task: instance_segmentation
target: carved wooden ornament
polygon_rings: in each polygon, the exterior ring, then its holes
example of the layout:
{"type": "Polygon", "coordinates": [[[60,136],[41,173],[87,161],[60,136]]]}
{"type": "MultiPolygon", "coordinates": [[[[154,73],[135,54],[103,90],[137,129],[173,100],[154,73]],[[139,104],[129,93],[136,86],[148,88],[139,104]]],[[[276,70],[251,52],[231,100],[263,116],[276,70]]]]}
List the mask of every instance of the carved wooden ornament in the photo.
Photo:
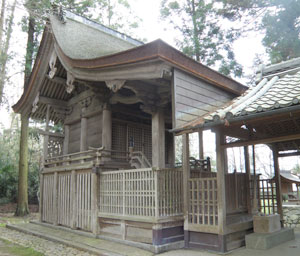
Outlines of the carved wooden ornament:
{"type": "Polygon", "coordinates": [[[39,95],[39,91],[35,98],[32,104],[32,113],[33,113],[38,109],[39,95]]]}
{"type": "Polygon", "coordinates": [[[66,92],[70,94],[74,89],[74,87],[75,87],[73,83],[74,83],[74,79],[75,79],[73,75],[69,72],[67,72],[67,76],[66,87],[66,92]]]}
{"type": "Polygon", "coordinates": [[[110,81],[105,81],[106,85],[109,89],[115,93],[123,87],[126,81],[127,80],[108,80],[110,81]]]}
{"type": "Polygon", "coordinates": [[[50,70],[48,76],[49,74],[49,78],[52,79],[54,77],[57,70],[57,68],[55,66],[57,58],[57,54],[56,54],[55,50],[53,50],[49,63],[50,70]]]}

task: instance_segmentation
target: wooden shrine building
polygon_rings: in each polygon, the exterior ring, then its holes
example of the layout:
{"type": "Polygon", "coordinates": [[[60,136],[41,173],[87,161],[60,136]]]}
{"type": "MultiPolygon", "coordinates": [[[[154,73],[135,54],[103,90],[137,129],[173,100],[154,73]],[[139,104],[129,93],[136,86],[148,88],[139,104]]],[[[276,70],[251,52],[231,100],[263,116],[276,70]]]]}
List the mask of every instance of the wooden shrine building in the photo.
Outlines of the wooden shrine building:
{"type": "Polygon", "coordinates": [[[244,245],[245,235],[252,231],[253,223],[252,215],[259,214],[267,215],[274,214],[280,214],[283,225],[282,210],[282,200],[279,163],[278,158],[300,155],[300,58],[270,66],[263,67],[258,74],[258,84],[248,90],[243,94],[221,108],[186,124],[182,127],[173,130],[178,135],[182,134],[184,139],[183,147],[184,151],[183,161],[184,219],[185,243],[186,247],[200,247],[224,252],[244,245]],[[216,134],[217,172],[203,178],[195,178],[191,176],[189,160],[189,134],[196,131],[202,131],[210,128],[216,134]],[[274,179],[264,179],[256,174],[255,149],[256,144],[267,144],[273,152],[274,179]],[[232,172],[228,172],[227,149],[235,147],[243,147],[244,153],[245,169],[232,172]]]}
{"type": "Polygon", "coordinates": [[[285,194],[289,203],[299,203],[300,201],[300,179],[295,175],[291,173],[291,171],[280,170],[281,188],[282,193],[283,197],[285,194]]]}
{"type": "MultiPolygon", "coordinates": [[[[165,250],[165,245],[172,243],[178,247],[183,245],[184,237],[184,214],[186,217],[190,198],[187,193],[187,184],[192,184],[186,175],[189,165],[186,157],[183,168],[175,166],[175,157],[174,134],[168,131],[185,125],[219,108],[244,92],[247,87],[193,60],[159,39],[146,44],[94,22],[68,12],[57,11],[49,17],[30,78],[21,98],[14,106],[14,111],[21,114],[23,118],[39,120],[45,123],[44,138],[44,161],[40,177],[40,206],[41,222],[92,232],[99,237],[111,237],[123,240],[133,241],[148,245],[150,249],[156,252],[165,250]],[[59,132],[52,130],[53,125],[57,125],[59,132]]],[[[203,232],[210,238],[211,233],[223,235],[227,234],[225,203],[228,199],[224,192],[224,154],[218,154],[218,174],[209,172],[202,181],[206,184],[213,182],[205,188],[207,195],[193,204],[209,208],[210,215],[205,216],[201,225],[193,219],[195,230],[203,232]],[[204,206],[204,201],[208,196],[210,205],[204,206]]],[[[218,152],[223,152],[223,136],[227,131],[236,132],[238,136],[251,133],[251,139],[259,139],[253,132],[239,128],[227,129],[222,118],[215,122],[209,120],[208,124],[219,124],[223,133],[218,133],[218,152]]],[[[200,158],[192,171],[195,177],[204,177],[200,173],[209,171],[209,162],[200,158]]],[[[197,124],[190,129],[203,129],[197,124]]],[[[200,180],[193,189],[199,188],[200,180]]],[[[250,211],[250,201],[246,209],[250,211]]]]}

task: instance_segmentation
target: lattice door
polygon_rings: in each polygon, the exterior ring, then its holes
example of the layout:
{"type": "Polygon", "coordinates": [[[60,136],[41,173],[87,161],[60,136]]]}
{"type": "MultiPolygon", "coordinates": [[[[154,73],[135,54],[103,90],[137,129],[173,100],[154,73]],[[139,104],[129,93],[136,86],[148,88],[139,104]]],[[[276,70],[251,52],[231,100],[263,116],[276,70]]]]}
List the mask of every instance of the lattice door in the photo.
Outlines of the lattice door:
{"type": "Polygon", "coordinates": [[[130,125],[128,127],[128,145],[130,145],[133,141],[134,151],[143,151],[143,145],[142,128],[136,126],[130,125]]]}
{"type": "Polygon", "coordinates": [[[144,141],[143,139],[144,148],[143,151],[147,158],[150,162],[152,165],[152,136],[151,127],[145,127],[144,130],[143,137],[144,141]]]}
{"type": "Polygon", "coordinates": [[[127,125],[125,124],[114,122],[112,124],[112,148],[113,150],[122,151],[126,151],[127,143],[126,144],[127,136],[127,125]]]}

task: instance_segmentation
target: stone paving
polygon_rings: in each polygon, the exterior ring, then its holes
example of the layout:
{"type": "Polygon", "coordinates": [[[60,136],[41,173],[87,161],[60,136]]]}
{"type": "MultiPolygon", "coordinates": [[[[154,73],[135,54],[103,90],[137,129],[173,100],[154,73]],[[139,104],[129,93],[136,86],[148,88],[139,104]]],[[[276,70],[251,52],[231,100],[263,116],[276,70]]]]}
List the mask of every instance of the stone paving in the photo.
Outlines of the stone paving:
{"type": "Polygon", "coordinates": [[[37,251],[41,252],[42,253],[46,256],[82,256],[90,256],[95,255],[87,252],[80,251],[76,249],[60,244],[49,241],[38,237],[12,230],[2,227],[0,227],[0,238],[4,239],[17,244],[21,245],[25,247],[30,247],[37,251]]]}

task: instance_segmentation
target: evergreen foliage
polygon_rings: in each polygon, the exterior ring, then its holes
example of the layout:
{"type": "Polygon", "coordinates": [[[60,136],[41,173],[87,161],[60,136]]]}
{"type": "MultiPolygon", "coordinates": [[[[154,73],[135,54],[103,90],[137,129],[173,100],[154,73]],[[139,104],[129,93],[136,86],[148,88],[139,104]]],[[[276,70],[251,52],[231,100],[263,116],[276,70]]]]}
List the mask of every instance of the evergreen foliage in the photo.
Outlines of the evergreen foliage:
{"type": "Polygon", "coordinates": [[[218,13],[219,10],[218,3],[213,1],[197,0],[187,0],[181,1],[167,0],[163,0],[161,4],[161,15],[163,19],[167,19],[182,35],[182,39],[177,40],[178,45],[184,53],[198,61],[209,66],[217,67],[220,72],[226,75],[233,75],[239,77],[242,75],[242,67],[237,62],[233,51],[232,44],[239,34],[232,30],[228,29],[222,25],[221,17],[218,13]]]}

